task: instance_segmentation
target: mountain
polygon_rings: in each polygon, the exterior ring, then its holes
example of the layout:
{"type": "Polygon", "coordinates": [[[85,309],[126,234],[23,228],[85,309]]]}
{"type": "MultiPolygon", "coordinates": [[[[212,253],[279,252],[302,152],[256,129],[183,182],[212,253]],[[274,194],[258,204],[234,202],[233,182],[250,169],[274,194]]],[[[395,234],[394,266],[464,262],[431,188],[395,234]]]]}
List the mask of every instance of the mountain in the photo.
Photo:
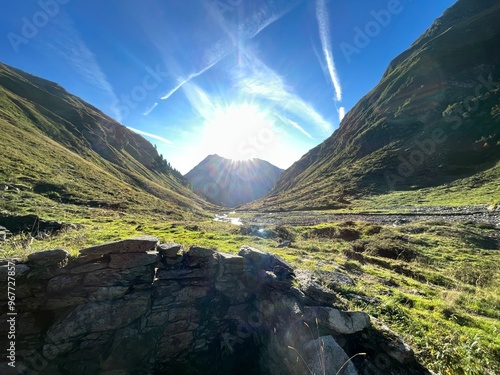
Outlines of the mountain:
{"type": "Polygon", "coordinates": [[[202,161],[190,171],[185,176],[195,189],[200,192],[212,202],[228,207],[235,207],[255,200],[264,196],[271,190],[282,173],[284,171],[266,161],[258,159],[253,159],[242,161],[235,161],[223,158],[217,155],[210,155],[202,161]]]}
{"type": "Polygon", "coordinates": [[[0,183],[6,189],[24,190],[26,195],[25,203],[18,199],[18,208],[11,202],[14,198],[0,199],[0,207],[15,211],[35,205],[51,206],[51,202],[124,210],[154,210],[160,213],[181,216],[187,212],[202,213],[207,204],[189,188],[187,180],[167,162],[147,140],[107,116],[94,107],[66,91],[57,84],[34,76],[0,63],[0,183]]]}
{"type": "MultiPolygon", "coordinates": [[[[500,198],[500,49],[498,45],[500,38],[500,3],[496,0],[458,0],[407,50],[393,60],[377,86],[359,101],[346,116],[332,136],[310,151],[283,173],[270,195],[254,204],[252,208],[282,209],[329,208],[346,207],[355,200],[397,192],[424,191],[444,197],[450,194],[461,194],[464,200],[473,193],[477,202],[490,203],[500,198]]],[[[426,200],[422,193],[419,198],[426,200]]]]}

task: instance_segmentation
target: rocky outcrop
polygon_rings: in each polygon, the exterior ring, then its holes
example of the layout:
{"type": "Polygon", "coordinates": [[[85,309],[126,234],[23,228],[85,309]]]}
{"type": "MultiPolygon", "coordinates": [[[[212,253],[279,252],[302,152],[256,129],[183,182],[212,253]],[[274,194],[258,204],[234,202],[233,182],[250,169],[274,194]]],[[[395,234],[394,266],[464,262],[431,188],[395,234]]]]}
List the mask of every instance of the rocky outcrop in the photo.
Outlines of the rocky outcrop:
{"type": "Polygon", "coordinates": [[[2,349],[14,346],[15,357],[0,365],[1,374],[244,374],[305,374],[309,373],[356,374],[426,374],[430,373],[415,361],[412,350],[386,327],[374,328],[368,315],[362,312],[341,311],[334,294],[326,292],[302,271],[298,282],[293,268],[278,256],[243,246],[238,255],[221,253],[210,249],[192,247],[186,252],[180,244],[171,243],[159,244],[157,238],[148,236],[94,246],[80,251],[80,257],[72,257],[64,250],[45,251],[30,255],[24,264],[14,260],[0,267],[1,287],[5,289],[8,275],[15,279],[15,299],[13,304],[2,294],[0,303],[5,309],[0,321],[2,349]],[[14,333],[16,338],[7,340],[8,333],[14,333]],[[8,323],[14,317],[15,325],[8,323]]]}
{"type": "Polygon", "coordinates": [[[64,229],[70,228],[79,230],[80,226],[69,223],[65,223],[53,220],[45,220],[36,215],[26,215],[22,216],[0,213],[0,240],[2,240],[2,236],[1,232],[5,232],[7,237],[8,235],[13,234],[25,233],[35,237],[46,237],[52,234],[55,234],[64,229]]]}

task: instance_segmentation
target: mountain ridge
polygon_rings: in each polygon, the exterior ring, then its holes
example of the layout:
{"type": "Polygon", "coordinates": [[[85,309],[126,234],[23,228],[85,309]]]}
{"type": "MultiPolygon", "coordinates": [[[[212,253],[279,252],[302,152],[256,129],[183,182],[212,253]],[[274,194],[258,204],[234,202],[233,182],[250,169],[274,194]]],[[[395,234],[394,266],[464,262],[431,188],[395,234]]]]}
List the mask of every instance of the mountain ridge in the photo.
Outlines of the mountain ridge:
{"type": "MultiPolygon", "coordinates": [[[[369,196],[447,185],[489,170],[487,180],[493,180],[499,175],[497,163],[500,158],[500,133],[498,129],[500,88],[496,82],[500,81],[500,54],[496,46],[500,33],[496,20],[500,14],[500,6],[493,1],[460,0],[450,8],[406,51],[393,59],[379,83],[348,112],[337,130],[326,140],[311,150],[284,172],[273,191],[265,198],[248,207],[254,209],[275,209],[333,208],[348,207],[349,202],[369,196]],[[422,151],[420,145],[429,145],[432,140],[433,146],[422,151]]],[[[481,185],[487,191],[484,181],[481,185]]]]}
{"type": "Polygon", "coordinates": [[[165,160],[151,143],[79,98],[69,93],[59,85],[0,63],[0,124],[3,134],[0,155],[4,163],[0,172],[0,178],[6,183],[20,183],[26,185],[29,191],[57,202],[124,209],[133,206],[139,210],[144,202],[155,205],[161,211],[179,214],[190,211],[202,214],[203,208],[211,206],[189,189],[187,180],[165,160]]]}
{"type": "Polygon", "coordinates": [[[252,201],[262,197],[272,189],[283,170],[264,160],[256,158],[245,160],[233,160],[222,157],[216,154],[210,154],[196,166],[188,172],[185,176],[192,186],[210,201],[228,207],[235,207],[252,201]]]}

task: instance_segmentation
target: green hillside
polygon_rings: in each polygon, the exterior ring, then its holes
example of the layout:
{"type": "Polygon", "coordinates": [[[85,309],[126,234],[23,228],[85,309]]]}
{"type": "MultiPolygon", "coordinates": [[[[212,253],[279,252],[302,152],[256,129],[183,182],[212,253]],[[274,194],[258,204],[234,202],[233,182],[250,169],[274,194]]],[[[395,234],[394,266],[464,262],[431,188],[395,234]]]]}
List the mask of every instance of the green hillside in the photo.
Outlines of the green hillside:
{"type": "Polygon", "coordinates": [[[56,84],[0,64],[0,161],[0,183],[3,187],[0,209],[18,213],[35,209],[54,208],[54,204],[100,207],[115,210],[154,212],[181,217],[187,213],[203,214],[203,209],[208,207],[206,202],[193,193],[188,182],[159,155],[154,146],[142,137],[124,127],[84,101],[68,93],[56,84]]]}
{"type": "Polygon", "coordinates": [[[348,207],[362,199],[387,202],[396,196],[399,204],[417,204],[423,188],[426,194],[425,204],[490,204],[500,200],[500,103],[500,50],[497,45],[500,38],[500,3],[492,1],[460,0],[448,10],[406,51],[393,60],[379,84],[350,111],[332,136],[306,154],[282,175],[275,188],[268,197],[250,207],[287,210],[310,208],[331,208],[348,207]],[[442,193],[448,196],[443,200],[442,193]]]}

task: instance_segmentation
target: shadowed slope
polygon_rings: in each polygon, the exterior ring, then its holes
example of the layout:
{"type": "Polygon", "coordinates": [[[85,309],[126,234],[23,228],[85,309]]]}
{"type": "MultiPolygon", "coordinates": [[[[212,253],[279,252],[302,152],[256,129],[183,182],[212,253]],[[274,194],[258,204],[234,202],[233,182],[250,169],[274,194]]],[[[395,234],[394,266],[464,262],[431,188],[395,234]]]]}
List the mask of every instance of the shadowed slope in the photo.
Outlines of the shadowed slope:
{"type": "MultiPolygon", "coordinates": [[[[500,159],[500,51],[497,44],[500,39],[500,5],[495,1],[460,0],[440,18],[405,52],[393,60],[379,84],[350,111],[332,136],[306,154],[282,175],[275,188],[267,198],[256,203],[252,207],[277,209],[334,208],[365,196],[390,193],[395,190],[415,190],[454,183],[462,186],[464,196],[470,188],[469,179],[477,174],[473,187],[487,191],[488,184],[500,178],[496,165],[500,159]]],[[[484,195],[484,203],[489,203],[500,194],[498,188],[488,196],[484,195]]]]}
{"type": "Polygon", "coordinates": [[[0,142],[0,182],[8,184],[21,184],[28,190],[57,202],[106,207],[121,209],[144,206],[140,209],[157,209],[161,212],[172,213],[186,210],[200,213],[206,203],[188,188],[188,183],[181,174],[170,166],[147,140],[118,123],[87,103],[72,95],[56,84],[0,64],[0,124],[2,135],[0,142]]]}

